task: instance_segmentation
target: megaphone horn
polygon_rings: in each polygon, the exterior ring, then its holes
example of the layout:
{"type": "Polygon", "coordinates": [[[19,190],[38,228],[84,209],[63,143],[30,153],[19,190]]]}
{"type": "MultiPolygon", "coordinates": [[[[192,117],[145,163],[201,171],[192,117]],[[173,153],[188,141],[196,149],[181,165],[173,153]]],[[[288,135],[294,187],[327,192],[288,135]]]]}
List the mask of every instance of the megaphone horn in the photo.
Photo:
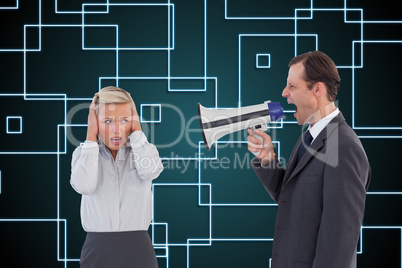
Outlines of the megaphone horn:
{"type": "MultiPolygon", "coordinates": [[[[198,111],[200,126],[205,145],[209,151],[211,146],[219,139],[227,134],[244,129],[251,128],[267,129],[267,123],[281,119],[283,116],[283,110],[279,102],[273,102],[267,101],[262,104],[223,110],[216,110],[207,108],[198,103],[198,111]]],[[[256,137],[262,139],[258,135],[256,137]]]]}

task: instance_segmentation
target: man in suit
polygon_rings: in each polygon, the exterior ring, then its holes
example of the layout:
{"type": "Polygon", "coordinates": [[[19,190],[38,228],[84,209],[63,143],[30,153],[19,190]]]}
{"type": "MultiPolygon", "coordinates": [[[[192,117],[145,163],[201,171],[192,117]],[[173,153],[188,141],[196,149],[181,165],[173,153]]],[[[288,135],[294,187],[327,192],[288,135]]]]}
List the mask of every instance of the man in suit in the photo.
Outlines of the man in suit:
{"type": "Polygon", "coordinates": [[[340,84],[340,78],[334,62],[325,54],[315,50],[298,56],[290,60],[287,84],[282,93],[283,97],[296,106],[295,116],[299,125],[309,124],[308,129],[296,143],[285,170],[280,164],[273,149],[270,136],[261,130],[256,133],[264,138],[262,142],[252,136],[253,132],[249,129],[248,148],[251,152],[261,151],[251,164],[257,175],[270,195],[278,206],[272,254],[272,268],[356,268],[356,253],[361,226],[364,214],[365,198],[371,175],[370,165],[361,143],[356,134],[346,122],[342,114],[334,103],[340,84]]]}

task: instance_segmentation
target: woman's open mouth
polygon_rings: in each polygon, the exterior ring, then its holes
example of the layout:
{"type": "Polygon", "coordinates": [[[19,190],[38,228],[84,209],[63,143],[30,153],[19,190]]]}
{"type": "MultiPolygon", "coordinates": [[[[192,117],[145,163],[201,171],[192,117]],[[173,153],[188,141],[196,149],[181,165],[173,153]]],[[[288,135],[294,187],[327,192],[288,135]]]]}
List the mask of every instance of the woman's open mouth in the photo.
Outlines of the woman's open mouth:
{"type": "Polygon", "coordinates": [[[119,145],[122,139],[121,137],[115,137],[110,139],[113,145],[119,145]]]}

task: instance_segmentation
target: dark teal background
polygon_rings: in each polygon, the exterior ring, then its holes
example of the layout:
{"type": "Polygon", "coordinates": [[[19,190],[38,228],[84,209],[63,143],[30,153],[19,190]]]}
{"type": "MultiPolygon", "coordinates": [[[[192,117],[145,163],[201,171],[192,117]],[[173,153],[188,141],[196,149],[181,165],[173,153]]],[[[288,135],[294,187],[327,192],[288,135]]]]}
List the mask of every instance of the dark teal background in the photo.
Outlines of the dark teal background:
{"type": "MultiPolygon", "coordinates": [[[[253,158],[247,150],[245,131],[224,137],[222,141],[244,142],[230,147],[218,144],[218,159],[197,161],[198,147],[190,146],[201,141],[196,108],[198,101],[207,107],[235,107],[259,104],[266,100],[280,101],[286,111],[295,109],[280,96],[286,81],[289,60],[295,55],[294,36],[280,36],[295,34],[295,8],[310,8],[310,1],[227,0],[229,17],[285,17],[289,19],[245,20],[225,19],[225,0],[206,0],[206,67],[204,63],[204,0],[174,0],[174,48],[169,55],[167,50],[122,50],[132,47],[166,48],[173,45],[173,40],[168,44],[167,6],[111,6],[109,14],[85,14],[85,23],[105,27],[86,27],[84,41],[81,34],[81,14],[55,14],[55,1],[20,0],[18,10],[2,8],[15,6],[16,1],[0,1],[0,160],[1,182],[0,207],[0,267],[13,267],[77,267],[81,248],[85,238],[80,222],[80,197],[69,185],[71,155],[77,145],[65,140],[64,132],[82,142],[86,134],[87,108],[73,115],[71,126],[65,126],[66,114],[79,104],[89,106],[89,100],[101,86],[116,85],[117,65],[120,87],[130,92],[139,110],[141,104],[162,104],[161,123],[142,123],[148,137],[158,148],[166,169],[154,182],[154,222],[167,224],[168,242],[165,228],[159,224],[149,231],[156,244],[169,243],[167,250],[157,249],[159,267],[269,267],[272,242],[255,240],[273,238],[277,206],[256,206],[273,202],[247,163],[253,158]],[[23,116],[22,134],[6,134],[6,116],[23,116]],[[270,53],[271,69],[256,69],[256,53],[270,53]],[[116,48],[116,28],[109,25],[119,25],[118,57],[115,50],[82,50],[81,41],[89,48],[116,48]],[[171,146],[162,146],[179,138],[183,129],[194,129],[187,140],[184,136],[171,146]],[[241,34],[270,34],[270,37],[241,37],[241,59],[239,59],[239,38],[241,34]],[[207,91],[168,91],[169,64],[172,89],[203,89],[207,91]],[[24,25],[36,25],[27,28],[25,49],[37,49],[41,42],[41,51],[24,51],[24,25]],[[225,159],[231,162],[230,168],[213,169],[225,159]],[[211,194],[205,185],[198,192],[199,171],[202,183],[211,183],[211,194]],[[208,239],[210,235],[216,240],[211,244],[187,239],[208,239]],[[205,68],[207,79],[184,80],[176,77],[204,77],[205,68]],[[183,161],[171,158],[189,158],[187,170],[182,169],[183,161]],[[244,165],[233,167],[236,153],[244,165]],[[239,97],[239,60],[241,60],[241,93],[239,97]],[[33,95],[22,96],[26,94],[44,94],[41,99],[33,95]],[[177,107],[184,116],[179,115],[171,106],[177,107]],[[143,77],[139,79],[123,79],[126,77],[143,77]],[[54,97],[49,94],[66,94],[54,97]],[[192,246],[196,242],[204,246],[192,246]]],[[[338,66],[342,81],[337,103],[348,123],[352,126],[352,41],[361,39],[377,43],[363,43],[363,58],[359,57],[361,44],[355,44],[355,65],[363,64],[363,68],[356,68],[354,73],[355,105],[355,126],[374,129],[355,129],[362,141],[372,167],[372,181],[367,197],[362,242],[358,246],[358,267],[401,267],[402,206],[402,185],[400,171],[402,140],[401,131],[384,127],[402,127],[400,69],[402,38],[402,16],[393,1],[370,2],[366,1],[313,1],[314,9],[340,9],[331,11],[315,10],[311,20],[297,19],[297,34],[318,34],[318,48],[328,54],[338,66]],[[362,9],[364,24],[344,23],[344,4],[349,8],[362,9]]],[[[280,144],[279,153],[287,160],[302,130],[295,123],[292,113],[285,113],[283,128],[269,131],[280,144]]],[[[298,36],[297,54],[315,49],[315,38],[298,36]]],[[[59,11],[81,11],[83,1],[57,0],[59,11]]],[[[143,119],[157,119],[157,110],[144,107],[143,119]]],[[[347,20],[360,21],[360,11],[347,11],[347,20]]],[[[201,145],[201,157],[215,157],[215,144],[209,152],[201,145]]],[[[161,3],[153,1],[113,1],[109,3],[161,3]]],[[[85,11],[106,11],[103,5],[85,11]]],[[[298,17],[308,17],[311,13],[298,11],[298,17]]],[[[11,129],[19,129],[18,123],[12,122],[11,129]]],[[[84,1],[91,4],[103,1],[84,1]]]]}

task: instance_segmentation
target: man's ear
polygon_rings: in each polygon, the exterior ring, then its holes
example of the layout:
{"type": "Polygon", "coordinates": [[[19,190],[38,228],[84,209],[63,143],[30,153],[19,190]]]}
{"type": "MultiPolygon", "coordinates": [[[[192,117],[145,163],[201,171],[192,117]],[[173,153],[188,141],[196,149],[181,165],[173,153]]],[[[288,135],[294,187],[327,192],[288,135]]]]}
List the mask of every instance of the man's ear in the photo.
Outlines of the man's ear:
{"type": "Polygon", "coordinates": [[[320,97],[325,94],[326,90],[325,84],[321,82],[317,82],[313,87],[313,90],[314,94],[316,97],[320,97]]]}

